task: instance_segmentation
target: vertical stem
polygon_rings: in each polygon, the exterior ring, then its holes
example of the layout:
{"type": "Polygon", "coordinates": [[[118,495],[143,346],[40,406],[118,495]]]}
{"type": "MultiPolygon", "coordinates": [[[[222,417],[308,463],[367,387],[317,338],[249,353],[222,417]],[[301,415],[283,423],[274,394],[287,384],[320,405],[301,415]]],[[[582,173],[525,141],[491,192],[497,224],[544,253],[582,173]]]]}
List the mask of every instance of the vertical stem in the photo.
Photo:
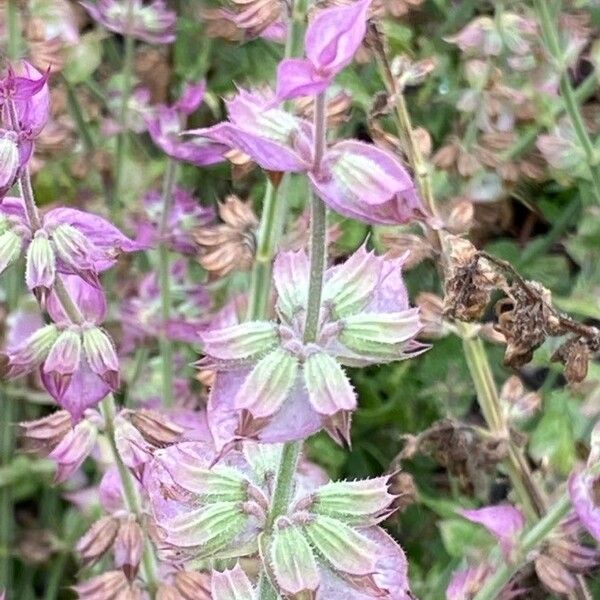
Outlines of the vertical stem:
{"type": "Polygon", "coordinates": [[[17,0],[8,0],[6,7],[6,21],[8,25],[8,56],[10,60],[14,60],[18,59],[20,55],[21,37],[21,25],[19,15],[19,9],[17,5],[17,0]]]}
{"type": "Polygon", "coordinates": [[[587,164],[592,181],[594,193],[598,202],[600,202],[600,168],[599,159],[595,151],[594,145],[586,128],[579,106],[575,92],[571,84],[558,32],[555,23],[556,19],[551,15],[547,0],[533,0],[540,23],[544,40],[548,51],[557,64],[560,71],[560,88],[566,112],[570,120],[579,143],[586,156],[587,164]]]}
{"type": "MultiPolygon", "coordinates": [[[[315,342],[318,333],[321,299],[326,256],[326,208],[324,202],[312,191],[311,198],[311,228],[310,251],[310,274],[304,335],[304,342],[315,342]]],[[[314,159],[314,169],[318,170],[325,150],[326,138],[325,122],[326,116],[325,111],[326,105],[324,92],[315,98],[314,116],[315,136],[314,159]]]]}
{"type": "Polygon", "coordinates": [[[163,210],[159,230],[159,246],[158,250],[159,266],[159,278],[161,305],[161,327],[159,339],[159,346],[162,364],[162,387],[163,405],[168,408],[173,407],[173,352],[172,343],[167,334],[166,329],[171,312],[170,263],[169,248],[166,240],[169,218],[172,208],[173,192],[176,180],[177,170],[177,163],[169,158],[163,184],[162,199],[163,210]]]}
{"type": "Polygon", "coordinates": [[[276,249],[278,234],[277,222],[280,217],[278,207],[278,198],[277,189],[270,180],[268,180],[263,201],[261,220],[257,240],[257,247],[254,266],[252,271],[247,318],[251,320],[266,318],[271,281],[272,263],[276,249]]]}
{"type": "MultiPolygon", "coordinates": [[[[139,523],[143,524],[143,514],[139,497],[131,474],[123,462],[117,448],[115,437],[114,424],[114,420],[116,412],[114,399],[111,393],[102,401],[102,410],[105,421],[105,431],[109,440],[114,460],[119,473],[128,510],[135,515],[139,523]]],[[[144,551],[142,558],[143,576],[152,594],[156,591],[159,582],[157,572],[157,563],[151,543],[146,535],[144,551]]]]}
{"type": "MultiPolygon", "coordinates": [[[[127,129],[127,120],[128,104],[131,91],[133,70],[134,48],[134,38],[126,31],[124,38],[124,54],[122,74],[122,95],[119,118],[120,131],[118,135],[115,159],[115,178],[111,210],[114,221],[118,213],[122,201],[121,197],[123,185],[124,162],[127,152],[129,131],[127,129]]],[[[128,21],[131,22],[131,14],[133,9],[132,0],[129,0],[128,17],[128,21]]]]}

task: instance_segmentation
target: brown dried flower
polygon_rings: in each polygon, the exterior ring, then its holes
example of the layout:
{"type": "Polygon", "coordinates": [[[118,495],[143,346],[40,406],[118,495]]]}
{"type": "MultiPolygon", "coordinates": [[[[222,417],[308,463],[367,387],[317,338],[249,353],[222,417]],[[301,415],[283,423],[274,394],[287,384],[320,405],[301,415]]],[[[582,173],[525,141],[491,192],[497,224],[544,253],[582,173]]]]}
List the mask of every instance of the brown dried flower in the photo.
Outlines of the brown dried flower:
{"type": "Polygon", "coordinates": [[[79,554],[84,565],[89,566],[98,561],[112,546],[119,530],[119,520],[111,516],[104,516],[94,523],[79,541],[76,546],[76,550],[79,554]]]}
{"type": "Polygon", "coordinates": [[[255,231],[258,225],[258,221],[249,203],[241,201],[237,196],[230,195],[219,206],[219,215],[223,223],[199,228],[195,233],[195,238],[200,250],[198,261],[210,274],[211,278],[220,278],[236,270],[247,270],[252,266],[256,247],[255,231]]]}
{"type": "Polygon", "coordinates": [[[394,507],[398,512],[402,512],[417,501],[418,491],[413,477],[410,473],[404,472],[398,472],[391,476],[389,489],[390,493],[396,496],[394,503],[394,507]]]}
{"type": "Polygon", "coordinates": [[[444,314],[453,319],[470,322],[481,318],[491,299],[492,291],[502,283],[502,279],[486,259],[479,256],[477,249],[467,240],[454,236],[448,236],[448,264],[445,285],[444,314]]]}
{"type": "Polygon", "coordinates": [[[408,253],[407,259],[403,265],[403,269],[412,269],[426,259],[434,257],[435,253],[434,249],[427,239],[414,234],[402,232],[385,232],[381,234],[381,241],[391,257],[397,257],[408,253]]]}
{"type": "Polygon", "coordinates": [[[420,316],[423,327],[420,335],[426,338],[438,338],[444,336],[444,328],[443,315],[444,303],[443,299],[435,294],[427,292],[420,292],[414,301],[420,310],[420,316]]]}
{"type": "Polygon", "coordinates": [[[150,409],[139,409],[141,410],[131,411],[128,416],[132,424],[139,432],[146,441],[157,448],[163,448],[178,442],[184,431],[184,430],[167,419],[162,414],[150,409]]]}
{"type": "Polygon", "coordinates": [[[26,452],[47,456],[60,442],[64,437],[72,429],[72,422],[70,413],[65,410],[60,410],[38,420],[18,423],[21,430],[21,437],[22,449],[26,452]]]}
{"type": "Polygon", "coordinates": [[[591,357],[591,352],[587,341],[577,336],[573,336],[565,341],[554,353],[551,358],[552,362],[561,362],[565,367],[565,377],[569,383],[579,383],[584,380],[587,375],[589,361],[591,357]]]}
{"type": "Polygon", "coordinates": [[[209,574],[190,571],[181,571],[176,574],[174,581],[174,586],[179,594],[178,599],[183,600],[210,600],[212,597],[210,591],[211,587],[209,574]]]}

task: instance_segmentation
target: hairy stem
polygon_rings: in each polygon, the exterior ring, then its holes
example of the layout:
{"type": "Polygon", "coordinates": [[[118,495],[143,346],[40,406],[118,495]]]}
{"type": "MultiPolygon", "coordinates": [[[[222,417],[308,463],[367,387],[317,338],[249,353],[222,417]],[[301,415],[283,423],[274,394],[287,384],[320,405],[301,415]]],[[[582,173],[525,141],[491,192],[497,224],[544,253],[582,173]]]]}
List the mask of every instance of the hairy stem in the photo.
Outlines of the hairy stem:
{"type": "Polygon", "coordinates": [[[173,194],[176,181],[177,165],[175,161],[170,159],[167,165],[167,169],[164,177],[162,195],[162,214],[159,229],[159,246],[158,250],[159,268],[159,277],[161,308],[161,327],[159,339],[159,346],[162,364],[161,373],[163,405],[169,409],[173,404],[173,348],[172,343],[167,334],[166,328],[171,314],[171,293],[169,248],[166,239],[168,231],[169,216],[172,210],[173,194]]]}
{"type": "Polygon", "coordinates": [[[571,122],[573,129],[581,147],[585,154],[589,173],[591,177],[594,193],[596,200],[600,203],[600,165],[595,150],[594,145],[586,128],[576,95],[571,83],[565,59],[556,25],[556,18],[551,14],[549,4],[546,0],[533,0],[542,31],[542,35],[547,49],[560,70],[560,89],[566,112],[571,122]]]}
{"type": "Polygon", "coordinates": [[[571,506],[569,497],[565,494],[552,506],[543,518],[539,520],[536,524],[523,534],[515,552],[516,559],[509,561],[502,561],[498,566],[494,574],[489,578],[484,586],[473,600],[494,600],[498,598],[502,590],[509,582],[512,576],[530,560],[529,556],[530,552],[538,547],[569,513],[571,506]]]}
{"type": "MultiPolygon", "coordinates": [[[[109,441],[114,460],[118,470],[122,485],[127,507],[130,512],[135,515],[139,524],[143,524],[143,513],[139,497],[131,474],[123,462],[120,455],[117,447],[115,438],[114,421],[116,413],[114,399],[111,393],[102,401],[102,410],[105,422],[105,431],[109,441]]],[[[157,561],[149,538],[145,535],[145,545],[142,558],[143,576],[151,593],[155,592],[158,586],[157,561]]]]}

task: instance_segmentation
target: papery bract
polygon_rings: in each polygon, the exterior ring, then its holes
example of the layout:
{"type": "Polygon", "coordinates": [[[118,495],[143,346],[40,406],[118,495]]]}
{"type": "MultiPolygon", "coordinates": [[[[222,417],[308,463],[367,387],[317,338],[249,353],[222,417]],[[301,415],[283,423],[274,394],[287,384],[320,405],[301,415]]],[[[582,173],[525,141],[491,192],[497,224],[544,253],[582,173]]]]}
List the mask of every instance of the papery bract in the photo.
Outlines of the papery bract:
{"type": "Polygon", "coordinates": [[[61,441],[48,456],[52,460],[57,463],[57,471],[54,480],[58,483],[65,481],[76,470],[80,467],[92,450],[96,442],[97,432],[97,427],[90,419],[83,419],[69,432],[67,433],[61,441]]]}

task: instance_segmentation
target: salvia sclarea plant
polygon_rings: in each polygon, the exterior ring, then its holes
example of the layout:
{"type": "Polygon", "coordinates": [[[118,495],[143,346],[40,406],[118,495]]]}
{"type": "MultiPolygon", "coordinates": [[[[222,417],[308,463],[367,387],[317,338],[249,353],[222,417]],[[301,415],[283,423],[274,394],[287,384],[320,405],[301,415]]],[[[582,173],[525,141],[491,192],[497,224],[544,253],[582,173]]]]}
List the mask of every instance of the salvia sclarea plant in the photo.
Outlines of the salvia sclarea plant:
{"type": "MultiPolygon", "coordinates": [[[[402,15],[421,3],[356,1],[306,7],[303,2],[233,2],[234,8],[207,16],[232,39],[258,38],[286,45],[270,86],[240,86],[225,102],[227,119],[201,128],[187,122],[200,108],[214,109],[215,101],[204,81],[188,81],[173,103],[136,84],[133,67],[136,42],[164,47],[176,41],[177,14],[166,1],[101,0],[80,3],[95,26],[123,36],[125,53],[121,81],[108,94],[92,89],[106,104],[102,134],[114,142],[113,180],[99,172],[104,204],[39,206],[30,177],[45,128],[53,124],[51,92],[55,74],[16,58],[8,62],[0,80],[0,269],[15,287],[25,286],[38,307],[13,305],[0,366],[6,390],[16,378],[49,395],[57,409],[19,422],[22,450],[48,458],[56,484],[64,484],[71,504],[98,517],[71,541],[81,568],[71,589],[80,599],[235,600],[412,599],[408,560],[400,544],[383,526],[416,490],[395,466],[376,478],[334,481],[302,451],[307,439],[320,431],[344,448],[352,445],[352,418],[360,402],[350,372],[413,358],[427,352],[426,334],[456,333],[461,339],[487,430],[473,428],[460,456],[449,440],[464,433],[454,422],[442,423],[409,439],[400,459],[409,459],[432,443],[450,467],[501,468],[516,492],[488,505],[455,510],[454,521],[487,531],[494,543],[489,552],[472,553],[446,575],[448,600],[527,597],[534,577],[553,593],[575,598],[590,597],[583,574],[597,566],[598,552],[584,540],[584,531],[600,541],[598,431],[593,431],[586,465],[573,470],[554,502],[532,473],[515,430],[536,411],[539,398],[513,379],[498,394],[481,341],[485,329],[471,323],[482,318],[495,293],[504,295],[496,330],[506,345],[505,364],[522,367],[546,340],[563,338],[552,359],[563,364],[569,382],[583,381],[590,357],[600,349],[600,331],[559,313],[542,284],[523,278],[511,264],[479,250],[449,226],[450,219],[436,204],[428,165],[405,103],[403,86],[423,81],[428,65],[391,65],[379,20],[384,14],[402,15]],[[430,293],[419,309],[411,306],[402,270],[414,259],[409,252],[378,253],[368,240],[342,259],[329,252],[337,233],[327,215],[340,216],[372,227],[408,225],[426,233],[420,244],[436,255],[445,279],[445,303],[430,293]],[[394,113],[399,139],[373,128],[376,143],[345,137],[336,111],[347,102],[336,86],[338,76],[357,59],[378,62],[387,91],[385,111],[394,113]],[[208,169],[227,161],[245,172],[259,166],[267,182],[259,220],[249,202],[231,195],[215,209],[202,205],[180,179],[181,162],[208,169]],[[166,161],[163,185],[127,203],[127,153],[145,132],[166,161]],[[294,235],[283,235],[287,197],[296,185],[306,191],[310,212],[294,235]],[[223,278],[246,269],[250,275],[228,290],[223,278]],[[94,462],[99,477],[86,488],[86,465],[94,462]],[[199,248],[206,279],[200,283],[195,260],[199,248]],[[198,389],[209,389],[200,407],[198,389]]],[[[549,67],[544,51],[556,59],[562,44],[544,6],[538,6],[538,19],[499,11],[496,19],[481,16],[448,41],[478,56],[465,72],[472,78],[487,56],[524,74],[549,67]],[[539,25],[544,35],[537,62],[529,57],[539,25]]],[[[506,88],[486,90],[497,82],[483,79],[461,97],[459,111],[474,114],[468,141],[516,122],[506,88]]],[[[475,199],[500,184],[485,174],[492,158],[468,165],[455,141],[434,162],[474,179],[475,199]]],[[[66,74],[69,100],[90,154],[98,150],[66,74]]],[[[66,16],[73,7],[59,3],[64,21],[59,37],[78,37],[66,16]]],[[[569,38],[564,70],[571,65],[582,44],[569,38]]],[[[550,92],[573,93],[561,72],[550,92]]],[[[576,106],[569,105],[570,128],[583,126],[576,106]]],[[[4,570],[7,599],[19,597],[4,570]]],[[[581,176],[597,182],[594,161],[581,176]]],[[[555,147],[543,136],[537,141],[542,153],[555,147]]],[[[6,414],[3,440],[10,440],[11,420],[6,414]]],[[[587,152],[585,129],[579,132],[583,155],[587,152]]],[[[10,497],[3,495],[1,511],[10,508],[10,497]]],[[[56,597],[61,572],[52,579],[56,597]]],[[[14,2],[7,5],[14,29],[14,2]]]]}

